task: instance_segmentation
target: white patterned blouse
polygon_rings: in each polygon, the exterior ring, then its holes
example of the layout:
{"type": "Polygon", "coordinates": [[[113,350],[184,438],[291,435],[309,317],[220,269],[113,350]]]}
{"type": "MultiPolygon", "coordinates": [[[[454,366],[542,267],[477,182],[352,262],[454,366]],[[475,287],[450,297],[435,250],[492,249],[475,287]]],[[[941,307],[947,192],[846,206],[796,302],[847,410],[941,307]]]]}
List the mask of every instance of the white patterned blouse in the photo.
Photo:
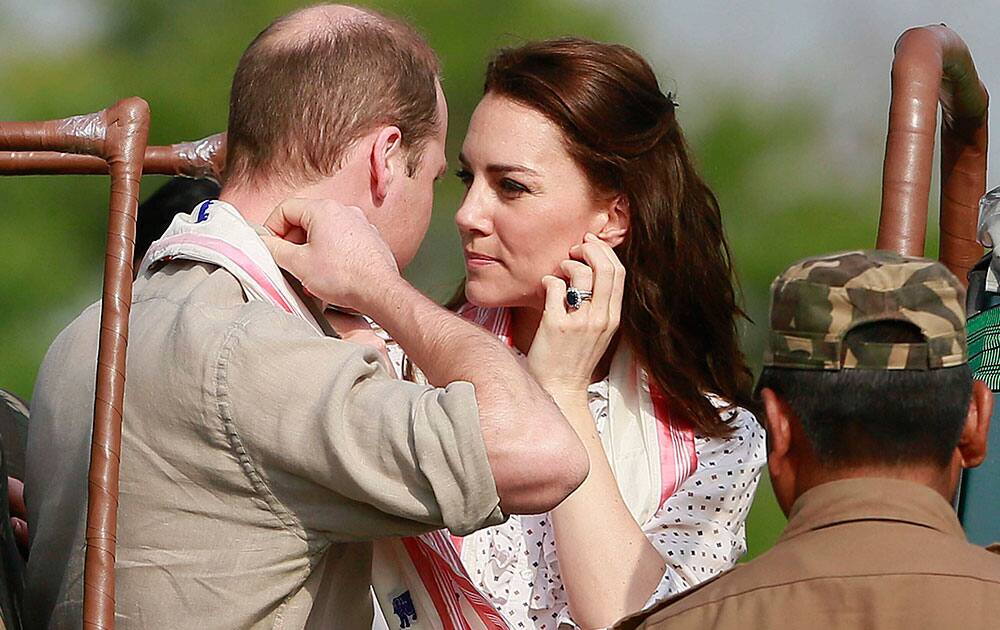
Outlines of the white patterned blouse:
{"type": "MultiPolygon", "coordinates": [[[[765,459],[765,443],[763,431],[750,411],[738,408],[724,413],[735,430],[729,438],[695,437],[697,468],[642,527],[651,543],[663,556],[667,568],[658,586],[647,602],[648,607],[732,567],[746,551],[745,523],[765,459]]],[[[506,617],[513,628],[530,628],[541,630],[575,627],[560,574],[555,541],[548,514],[527,516],[512,516],[503,524],[482,530],[464,538],[460,555],[474,583],[506,617]]],[[[589,388],[589,404],[599,433],[603,431],[608,411],[608,383],[606,379],[589,388]]]]}
{"type": "MultiPolygon", "coordinates": [[[[641,527],[666,562],[666,572],[645,605],[646,609],[734,566],[746,550],[745,523],[766,458],[764,431],[752,413],[742,408],[724,409],[726,402],[712,396],[712,400],[734,431],[726,438],[694,436],[695,469],[641,527]]],[[[461,540],[461,558],[473,582],[516,629],[554,630],[577,627],[573,620],[559,570],[556,543],[548,514],[536,515],[513,515],[503,524],[475,532],[461,540]]],[[[589,386],[589,407],[599,433],[604,431],[608,418],[608,379],[589,386]]],[[[401,368],[401,353],[395,344],[389,344],[389,355],[398,372],[401,368]]]]}

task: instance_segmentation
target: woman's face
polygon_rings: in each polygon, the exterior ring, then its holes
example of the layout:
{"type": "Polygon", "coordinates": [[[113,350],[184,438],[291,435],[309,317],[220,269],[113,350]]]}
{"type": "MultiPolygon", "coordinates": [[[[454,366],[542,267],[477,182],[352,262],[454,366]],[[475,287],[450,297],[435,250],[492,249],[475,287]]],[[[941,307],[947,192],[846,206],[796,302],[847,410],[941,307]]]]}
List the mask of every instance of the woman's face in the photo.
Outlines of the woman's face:
{"type": "Polygon", "coordinates": [[[559,275],[559,263],[567,258],[571,247],[582,242],[587,231],[597,233],[609,220],[605,210],[612,204],[595,199],[584,174],[566,151],[560,129],[538,112],[503,97],[487,94],[475,109],[462,149],[459,175],[468,190],[455,218],[465,253],[467,299],[476,306],[542,307],[544,303],[541,279],[546,274],[559,275]]]}

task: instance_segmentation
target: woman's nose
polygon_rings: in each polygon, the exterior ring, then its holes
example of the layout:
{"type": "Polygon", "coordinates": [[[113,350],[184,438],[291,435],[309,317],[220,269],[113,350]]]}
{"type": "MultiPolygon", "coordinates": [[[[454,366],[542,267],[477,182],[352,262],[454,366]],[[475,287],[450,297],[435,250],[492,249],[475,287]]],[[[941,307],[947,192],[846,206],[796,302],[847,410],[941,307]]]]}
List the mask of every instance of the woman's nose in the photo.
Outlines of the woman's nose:
{"type": "Polygon", "coordinates": [[[491,224],[487,205],[478,193],[474,185],[468,191],[462,203],[455,216],[455,222],[460,232],[467,233],[477,232],[483,234],[488,234],[491,228],[491,224]]]}

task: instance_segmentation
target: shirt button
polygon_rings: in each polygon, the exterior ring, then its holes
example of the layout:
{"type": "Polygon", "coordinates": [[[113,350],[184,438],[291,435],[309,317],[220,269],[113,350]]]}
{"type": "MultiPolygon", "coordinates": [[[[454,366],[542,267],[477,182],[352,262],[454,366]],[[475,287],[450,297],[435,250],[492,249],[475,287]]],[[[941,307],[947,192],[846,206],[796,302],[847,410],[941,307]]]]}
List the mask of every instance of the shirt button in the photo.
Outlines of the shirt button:
{"type": "Polygon", "coordinates": [[[522,569],[521,574],[522,579],[527,580],[532,580],[534,577],[534,572],[530,569],[522,569]]]}

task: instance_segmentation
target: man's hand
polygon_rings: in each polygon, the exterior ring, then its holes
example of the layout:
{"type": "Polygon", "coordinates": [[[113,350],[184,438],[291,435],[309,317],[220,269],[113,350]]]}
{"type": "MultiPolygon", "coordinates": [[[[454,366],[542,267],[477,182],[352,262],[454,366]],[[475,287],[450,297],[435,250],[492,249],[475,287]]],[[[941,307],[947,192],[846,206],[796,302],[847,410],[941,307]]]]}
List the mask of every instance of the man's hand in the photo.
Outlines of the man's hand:
{"type": "Polygon", "coordinates": [[[28,558],[29,538],[27,519],[27,513],[24,501],[24,483],[14,477],[8,477],[8,502],[11,524],[16,542],[19,550],[24,559],[28,558]]]}
{"type": "Polygon", "coordinates": [[[279,204],[263,224],[277,236],[262,238],[279,266],[298,278],[307,291],[327,303],[364,312],[371,297],[383,291],[400,277],[393,254],[359,208],[341,205],[333,201],[292,198],[279,204]]]}
{"type": "Polygon", "coordinates": [[[441,308],[401,278],[391,252],[359,208],[345,207],[329,201],[290,199],[278,206],[264,224],[277,236],[263,238],[279,266],[296,276],[310,293],[329,303],[357,310],[380,324],[397,342],[415,364],[420,366],[431,384],[442,388],[456,381],[466,381],[474,385],[483,440],[504,513],[542,513],[552,509],[584,481],[589,465],[585,448],[554,402],[518,362],[508,348],[489,332],[441,308]]]}

